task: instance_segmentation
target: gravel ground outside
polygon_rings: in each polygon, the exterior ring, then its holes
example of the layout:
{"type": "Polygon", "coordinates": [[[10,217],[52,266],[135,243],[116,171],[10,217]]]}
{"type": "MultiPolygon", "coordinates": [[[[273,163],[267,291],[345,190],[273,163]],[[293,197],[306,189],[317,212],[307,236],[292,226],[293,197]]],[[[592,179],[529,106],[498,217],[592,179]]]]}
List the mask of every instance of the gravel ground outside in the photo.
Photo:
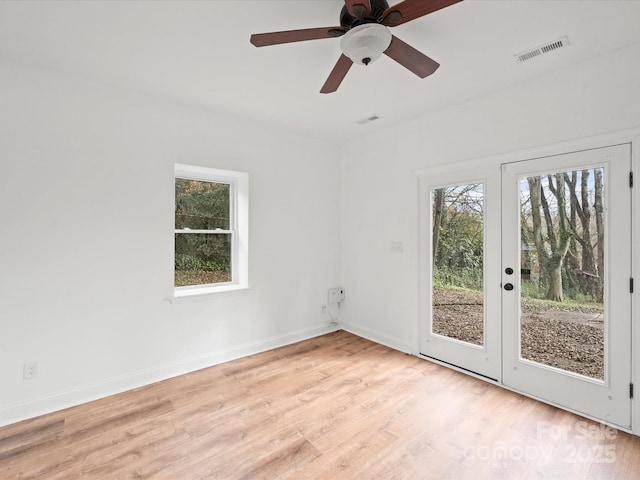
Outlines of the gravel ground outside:
{"type": "MultiPolygon", "coordinates": [[[[522,305],[522,358],[601,380],[604,378],[604,319],[602,310],[582,307],[566,306],[557,307],[538,300],[523,300],[522,305]]],[[[478,345],[483,345],[483,310],[481,293],[463,289],[434,287],[433,328],[434,333],[478,345]]]]}
{"type": "Polygon", "coordinates": [[[174,281],[175,286],[200,285],[215,283],[228,282],[232,280],[229,272],[219,271],[182,271],[176,270],[174,274],[174,281]]]}

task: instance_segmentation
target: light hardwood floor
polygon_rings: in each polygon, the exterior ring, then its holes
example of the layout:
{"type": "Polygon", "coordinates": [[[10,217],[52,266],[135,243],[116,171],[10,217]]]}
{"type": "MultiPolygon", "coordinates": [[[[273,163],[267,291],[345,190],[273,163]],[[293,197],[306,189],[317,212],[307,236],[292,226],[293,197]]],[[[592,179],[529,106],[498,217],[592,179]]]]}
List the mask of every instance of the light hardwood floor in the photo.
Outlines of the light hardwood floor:
{"type": "Polygon", "coordinates": [[[217,366],[0,429],[0,479],[118,479],[141,478],[189,480],[194,479],[524,479],[530,478],[603,479],[640,479],[640,438],[609,428],[454,371],[341,331],[217,366]]]}

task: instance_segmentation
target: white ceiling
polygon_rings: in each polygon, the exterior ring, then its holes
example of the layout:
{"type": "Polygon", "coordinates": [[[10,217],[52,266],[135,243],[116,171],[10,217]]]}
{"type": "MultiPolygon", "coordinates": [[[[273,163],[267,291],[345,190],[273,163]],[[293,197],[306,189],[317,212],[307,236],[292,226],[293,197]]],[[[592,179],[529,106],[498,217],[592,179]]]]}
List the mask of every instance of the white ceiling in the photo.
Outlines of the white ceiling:
{"type": "Polygon", "coordinates": [[[442,67],[433,75],[422,80],[385,56],[368,67],[353,66],[337,93],[326,95],[318,93],[340,54],[339,39],[327,39],[258,48],[248,42],[252,33],[338,25],[343,0],[129,1],[0,1],[0,57],[90,77],[129,88],[171,97],[205,108],[268,122],[311,136],[338,142],[527,80],[635,42],[640,42],[640,0],[468,0],[392,29],[392,33],[439,62],[442,67]],[[568,35],[571,46],[524,63],[516,62],[513,55],[568,35]],[[355,122],[376,113],[383,118],[363,126],[355,122]]]}

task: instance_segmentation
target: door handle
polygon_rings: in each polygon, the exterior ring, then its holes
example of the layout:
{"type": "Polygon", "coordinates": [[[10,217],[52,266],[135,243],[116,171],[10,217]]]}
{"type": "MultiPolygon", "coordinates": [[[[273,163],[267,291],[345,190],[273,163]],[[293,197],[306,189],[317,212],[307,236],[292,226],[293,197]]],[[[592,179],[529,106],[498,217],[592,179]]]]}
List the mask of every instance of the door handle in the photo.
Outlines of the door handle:
{"type": "Polygon", "coordinates": [[[509,283],[507,283],[504,285],[504,289],[508,291],[514,290],[512,289],[514,288],[513,284],[509,283]]]}

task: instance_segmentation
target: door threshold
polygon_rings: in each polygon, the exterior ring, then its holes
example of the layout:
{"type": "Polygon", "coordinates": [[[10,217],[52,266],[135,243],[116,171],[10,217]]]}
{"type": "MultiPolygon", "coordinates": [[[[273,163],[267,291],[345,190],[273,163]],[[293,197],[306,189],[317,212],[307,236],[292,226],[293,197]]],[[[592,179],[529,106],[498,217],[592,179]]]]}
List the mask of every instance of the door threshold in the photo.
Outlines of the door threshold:
{"type": "Polygon", "coordinates": [[[502,385],[499,380],[491,377],[480,374],[471,370],[460,367],[452,363],[450,363],[422,353],[419,353],[418,356],[424,359],[432,362],[452,369],[466,374],[489,382],[498,385],[502,385]]]}

